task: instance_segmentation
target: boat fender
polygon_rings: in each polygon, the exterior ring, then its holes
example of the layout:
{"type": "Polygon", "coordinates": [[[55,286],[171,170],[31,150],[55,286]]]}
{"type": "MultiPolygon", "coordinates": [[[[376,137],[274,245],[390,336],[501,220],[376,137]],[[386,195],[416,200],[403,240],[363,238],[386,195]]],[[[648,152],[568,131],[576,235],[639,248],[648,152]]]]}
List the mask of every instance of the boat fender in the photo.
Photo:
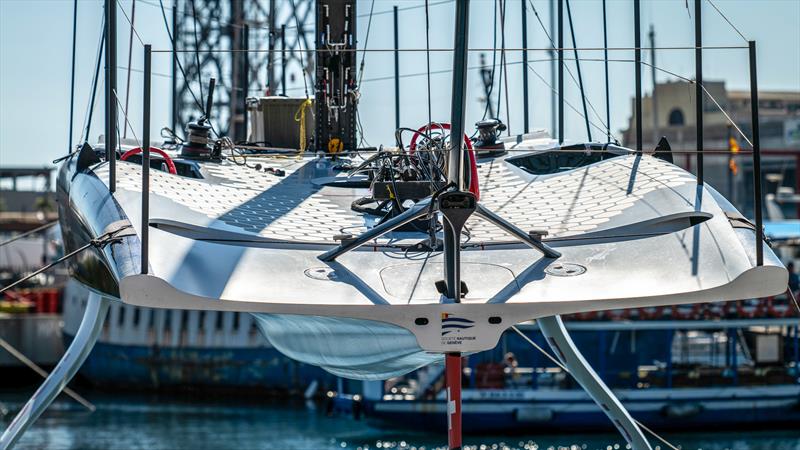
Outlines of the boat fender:
{"type": "Polygon", "coordinates": [[[354,395],[352,399],[352,416],[354,420],[360,420],[362,415],[362,401],[360,395],[354,395]]]}
{"type": "Polygon", "coordinates": [[[604,312],[605,316],[610,320],[614,321],[627,320],[630,318],[631,313],[631,309],[616,309],[612,310],[608,310],[604,312]]]}
{"type": "Polygon", "coordinates": [[[638,311],[639,318],[646,320],[663,319],[664,308],[660,306],[658,307],[647,307],[639,308],[638,311]]]}
{"type": "Polygon", "coordinates": [[[587,321],[598,320],[600,317],[600,313],[597,311],[589,311],[587,312],[583,312],[574,314],[571,316],[575,319],[583,321],[587,321]]]}
{"type": "Polygon", "coordinates": [[[514,410],[514,417],[517,422],[531,422],[540,423],[552,421],[554,416],[553,410],[549,408],[537,407],[522,407],[514,410]]]}
{"type": "Polygon", "coordinates": [[[674,403],[663,406],[660,413],[665,417],[673,419],[678,419],[694,417],[699,414],[704,410],[703,406],[697,403],[674,403]]]}

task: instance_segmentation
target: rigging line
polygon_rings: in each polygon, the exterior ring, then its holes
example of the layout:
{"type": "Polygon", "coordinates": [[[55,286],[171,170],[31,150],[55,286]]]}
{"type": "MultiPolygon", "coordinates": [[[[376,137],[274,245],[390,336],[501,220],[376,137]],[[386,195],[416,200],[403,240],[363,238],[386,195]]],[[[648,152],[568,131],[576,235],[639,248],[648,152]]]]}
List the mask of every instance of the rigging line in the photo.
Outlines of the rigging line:
{"type": "Polygon", "coordinates": [[[492,63],[492,69],[490,73],[490,84],[487,90],[487,96],[485,109],[481,120],[485,120],[491,108],[491,95],[494,89],[494,83],[496,64],[497,21],[497,3],[493,2],[494,8],[493,24],[492,63]]]}
{"type": "Polygon", "coordinates": [[[506,90],[505,91],[506,114],[508,126],[506,128],[507,136],[511,136],[510,124],[511,120],[510,115],[509,88],[507,64],[505,46],[505,15],[507,2],[500,0],[501,9],[501,44],[502,48],[501,61],[501,65],[503,72],[503,76],[505,79],[506,90]]]}
{"type": "Polygon", "coordinates": [[[68,155],[72,150],[72,143],[74,120],[75,83],[76,61],[76,51],[77,29],[77,12],[78,4],[77,0],[73,0],[73,19],[72,42],[71,69],[70,94],[70,105],[68,137],[68,155]]]}
{"type": "Polygon", "coordinates": [[[201,73],[200,52],[198,31],[197,30],[197,25],[198,19],[196,15],[195,0],[190,0],[193,16],[193,33],[195,44],[194,52],[197,66],[197,71],[198,85],[201,104],[200,108],[206,118],[210,120],[210,111],[205,111],[205,103],[203,89],[203,82],[201,73]]]}
{"type": "MultiPolygon", "coordinates": [[[[310,75],[307,71],[308,69],[302,53],[301,51],[300,57],[300,61],[304,76],[303,75],[303,80],[306,99],[310,99],[308,89],[307,76],[310,75]]],[[[292,7],[292,15],[295,21],[297,29],[301,29],[297,15],[297,10],[296,5],[294,0],[290,0],[292,7]]],[[[302,51],[302,44],[301,39],[298,38],[297,41],[298,48],[302,51]]],[[[363,50],[366,52],[366,49],[363,50]]]]}
{"type": "MultiPolygon", "coordinates": [[[[402,8],[398,8],[398,11],[403,11],[417,9],[427,7],[424,5],[416,5],[418,6],[413,6],[402,8]]],[[[433,2],[427,6],[435,6],[452,3],[455,1],[453,0],[443,0],[445,1],[433,2]]],[[[380,11],[374,14],[377,15],[382,15],[392,13],[392,10],[387,10],[383,11],[380,11]]],[[[356,17],[365,17],[365,15],[360,15],[356,17]]]]}
{"type": "Polygon", "coordinates": [[[55,220],[15,236],[11,238],[0,243],[0,247],[2,247],[23,238],[36,233],[44,230],[55,225],[59,221],[55,220]]]}
{"type": "MultiPolygon", "coordinates": [[[[274,147],[253,145],[236,144],[237,149],[257,150],[271,152],[266,154],[248,154],[247,158],[282,158],[285,154],[285,150],[278,149],[274,147]]],[[[544,241],[548,242],[561,242],[587,240],[595,240],[611,238],[631,238],[663,235],[659,233],[640,233],[636,234],[591,237],[575,238],[568,237],[556,238],[549,238],[544,241]]],[[[587,150],[585,147],[576,149],[552,148],[545,150],[548,152],[570,154],[586,154],[587,150]]],[[[504,152],[511,153],[519,153],[538,154],[544,151],[529,147],[527,148],[506,148],[504,152]]],[[[346,152],[353,154],[357,153],[372,154],[378,154],[386,151],[378,149],[359,149],[346,152]]],[[[719,150],[704,150],[704,154],[726,155],[730,155],[730,150],[724,149],[719,150]]],[[[671,153],[676,154],[694,155],[700,152],[696,150],[672,150],[671,153]]],[[[422,148],[418,146],[414,153],[439,153],[442,151],[422,148]]],[[[617,156],[635,156],[636,151],[628,149],[630,153],[622,153],[617,156]]],[[[599,149],[592,149],[587,151],[602,153],[611,153],[610,151],[599,149]]],[[[753,151],[740,151],[738,155],[743,156],[752,155],[753,151]]],[[[652,152],[644,153],[649,156],[653,156],[652,152]]],[[[587,143],[597,145],[605,145],[598,143],[587,143]]],[[[401,128],[403,130],[409,130],[411,129],[401,128]]],[[[396,156],[400,156],[403,154],[397,154],[396,156]]]]}
{"type": "Polygon", "coordinates": [[[87,113],[84,121],[85,131],[82,131],[81,141],[84,143],[88,142],[95,103],[97,89],[99,82],[99,75],[103,53],[106,31],[105,14],[102,14],[102,30],[97,55],[95,70],[92,82],[91,94],[87,108],[87,113]]]}
{"type": "Polygon", "coordinates": [[[719,14],[736,32],[745,42],[749,42],[748,40],[743,34],[728,18],[715,4],[712,0],[707,0],[709,4],[713,5],[712,6],[719,14]]]}
{"type": "MultiPolygon", "coordinates": [[[[360,137],[359,146],[363,147],[364,142],[368,144],[364,136],[364,132],[359,113],[356,107],[356,123],[360,137]]],[[[360,97],[361,80],[362,82],[365,65],[366,52],[363,52],[359,69],[357,87],[360,97]]],[[[366,35],[365,39],[364,48],[367,48],[371,29],[372,15],[374,8],[375,0],[372,0],[370,10],[366,35]]]]}
{"type": "MultiPolygon", "coordinates": [[[[127,116],[129,105],[130,92],[131,72],[132,53],[133,39],[134,32],[136,31],[134,26],[135,22],[135,12],[136,0],[132,0],[131,15],[130,23],[131,29],[129,36],[128,61],[128,65],[126,85],[126,90],[125,105],[123,111],[123,113],[127,116]]],[[[127,137],[128,126],[126,126],[123,131],[123,138],[127,137]]],[[[124,8],[120,7],[124,12],[124,8]]],[[[138,32],[137,37],[138,39],[138,32]]]]}
{"type": "MultiPolygon", "coordinates": [[[[204,105],[199,101],[189,83],[189,80],[181,62],[179,57],[177,56],[175,47],[171,44],[172,48],[171,52],[184,79],[186,87],[196,104],[200,109],[201,111],[204,110],[204,105]]],[[[174,42],[172,33],[171,33],[163,2],[163,0],[159,0],[162,16],[167,34],[170,42],[174,42]]]]}
{"type": "Polygon", "coordinates": [[[0,294],[1,294],[24,282],[61,263],[91,247],[102,248],[109,244],[121,242],[122,238],[117,236],[117,234],[132,227],[131,225],[126,225],[115,230],[104,234],[97,238],[90,240],[90,242],[55,260],[27,275],[6,286],[0,288],[0,294]]]}
{"type": "MultiPolygon", "coordinates": [[[[239,24],[223,21],[212,17],[208,19],[222,26],[242,29],[245,27],[239,24]]],[[[252,21],[247,23],[248,26],[269,31],[271,28],[261,25],[257,22],[252,21]]],[[[158,8],[160,6],[157,3],[145,0],[139,0],[139,2],[144,4],[158,8]]],[[[195,18],[195,16],[187,11],[179,12],[181,16],[195,18]]],[[[177,0],[172,4],[177,5],[177,0]]]]}
{"type": "MultiPolygon", "coordinates": [[[[130,123],[127,115],[127,111],[123,110],[123,115],[126,126],[126,128],[130,128],[133,135],[134,139],[137,143],[137,146],[141,148],[142,147],[140,142],[130,123]]],[[[118,109],[123,109],[121,104],[118,96],[116,90],[112,90],[118,109]]]]}
{"type": "MultiPolygon", "coordinates": [[[[693,51],[699,48],[706,50],[746,50],[748,46],[691,46],[689,47],[608,47],[608,51],[659,50],[659,51],[676,50],[693,51]]],[[[392,48],[378,48],[374,49],[358,48],[341,48],[336,50],[341,53],[352,52],[381,52],[388,53],[397,51],[422,53],[428,51],[432,52],[445,53],[454,52],[452,48],[437,47],[428,49],[424,48],[405,48],[396,50],[392,48]]],[[[278,49],[219,49],[212,48],[203,50],[203,53],[276,53],[282,51],[278,49]]],[[[547,53],[559,50],[572,51],[577,49],[572,47],[548,47],[544,48],[538,47],[507,47],[505,52],[520,52],[524,51],[535,52],[543,52],[547,53]]],[[[152,53],[195,53],[194,49],[184,50],[152,49],[152,53]]],[[[290,53],[330,52],[330,49],[315,49],[297,50],[287,48],[285,52],[290,53]]],[[[470,52],[484,52],[497,51],[497,48],[487,47],[473,47],[466,50],[470,52]]],[[[604,47],[580,47],[578,51],[606,51],[604,47]]]]}
{"type": "Polygon", "coordinates": [[[701,82],[700,86],[705,93],[722,113],[728,121],[737,131],[748,144],[752,147],[755,147],[751,141],[743,132],[739,127],[722,107],[710,92],[706,88],[701,82]]]}
{"type": "Polygon", "coordinates": [[[135,0],[132,1],[132,10],[131,17],[128,16],[123,7],[118,0],[115,1],[115,2],[119,8],[131,28],[130,45],[132,45],[132,39],[133,35],[135,35],[140,44],[143,46],[145,45],[138,32],[134,26],[134,19],[133,19],[135,12],[135,0]]]}
{"type": "Polygon", "coordinates": [[[786,290],[791,298],[797,312],[800,313],[800,304],[798,304],[798,301],[790,287],[786,290]]]}
{"type": "MultiPolygon", "coordinates": [[[[564,65],[564,68],[572,80],[581,90],[582,101],[588,104],[595,116],[605,127],[609,134],[613,135],[610,131],[610,124],[605,123],[602,118],[593,105],[586,97],[582,88],[582,83],[579,83],[572,71],[568,65],[564,65]]],[[[553,48],[552,51],[565,50],[571,50],[566,48],[562,49],[559,49],[544,25],[533,3],[533,0],[528,0],[529,3],[541,27],[553,48]]],[[[573,30],[573,47],[572,49],[575,53],[577,60],[577,51],[580,50],[586,51],[591,50],[586,48],[580,49],[575,45],[574,32],[573,30]]],[[[606,46],[597,50],[602,50],[607,54],[609,48],[606,46]]],[[[568,8],[567,9],[569,15],[569,4],[567,3],[568,8]]]]}
{"type": "MultiPolygon", "coordinates": [[[[531,67],[530,63],[527,64],[528,69],[532,71],[549,89],[557,95],[559,95],[558,90],[545,80],[536,70],[531,67]]],[[[584,117],[582,113],[574,106],[568,101],[564,98],[564,103],[581,117],[584,117]]],[[[605,133],[606,129],[599,126],[590,120],[589,123],[601,132],[605,133]]],[[[617,137],[612,133],[611,134],[615,141],[619,141],[617,137]]]]}
{"type": "MultiPolygon", "coordinates": [[[[368,23],[366,35],[365,40],[364,47],[367,48],[370,34],[372,18],[372,13],[375,4],[375,0],[372,0],[371,5],[368,23]]],[[[359,70],[359,74],[358,85],[360,87],[363,76],[365,64],[366,52],[363,52],[359,70]]]]}
{"type": "MultiPolygon", "coordinates": [[[[570,375],[570,371],[559,361],[548,352],[523,333],[514,325],[510,327],[536,349],[566,373],[570,375]]],[[[677,446],[674,445],[634,418],[635,423],[667,446],[673,450],[679,450],[677,446]]]]}
{"type": "MultiPolygon", "coordinates": [[[[28,358],[22,353],[15,348],[4,339],[0,337],[0,347],[4,348],[5,350],[43,378],[47,378],[49,374],[37,364],[28,358]]],[[[63,389],[64,393],[71,397],[91,412],[97,411],[95,406],[72,389],[65,385],[63,389]]]]}
{"type": "Polygon", "coordinates": [[[588,122],[588,112],[586,104],[586,99],[580,66],[580,61],[578,53],[575,32],[571,13],[571,9],[569,0],[565,0],[572,42],[574,50],[576,70],[578,74],[579,87],[581,94],[582,103],[586,125],[587,135],[588,141],[592,141],[591,129],[588,122]]]}

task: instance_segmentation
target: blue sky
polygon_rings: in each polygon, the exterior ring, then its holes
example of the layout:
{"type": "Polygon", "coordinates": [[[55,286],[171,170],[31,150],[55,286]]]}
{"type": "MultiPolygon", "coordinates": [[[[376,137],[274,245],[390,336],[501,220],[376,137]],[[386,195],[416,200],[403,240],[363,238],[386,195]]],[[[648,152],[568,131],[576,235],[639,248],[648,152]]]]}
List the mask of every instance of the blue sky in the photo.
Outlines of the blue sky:
{"type": "MultiPolygon", "coordinates": [[[[67,152],[72,15],[72,0],[0,0],[0,166],[43,166],[67,152]]],[[[800,90],[800,0],[713,0],[746,37],[758,41],[759,82],[762,90],[800,90]]],[[[394,120],[393,80],[368,81],[393,75],[393,55],[370,52],[367,56],[360,111],[369,144],[392,143],[394,120]]],[[[78,141],[84,120],[101,25],[102,1],[93,0],[79,1],[79,12],[74,141],[78,141]]],[[[652,23],[655,27],[657,46],[693,46],[693,2],[682,0],[642,0],[642,46],[647,46],[647,31],[652,23]]],[[[705,53],[705,79],[725,80],[730,89],[748,88],[747,50],[710,50],[705,53]]],[[[625,126],[630,110],[630,99],[633,94],[633,64],[617,61],[611,64],[611,130],[616,133],[625,126]]],[[[579,47],[602,47],[601,1],[597,0],[571,0],[579,47]]],[[[402,79],[402,125],[417,127],[427,120],[425,77],[410,77],[402,79]]],[[[629,47],[633,46],[632,0],[608,0],[609,47],[629,47]]],[[[158,49],[169,49],[159,7],[139,0],[136,10],[136,27],[143,40],[158,49]]],[[[747,44],[708,3],[703,4],[704,46],[735,46],[747,44]]],[[[470,47],[481,48],[492,47],[494,1],[472,0],[470,47]]],[[[452,47],[454,4],[431,0],[431,47],[438,48],[452,47]]],[[[400,11],[401,48],[425,48],[424,17],[422,8],[400,11]]],[[[505,113],[505,99],[502,117],[514,132],[522,132],[521,64],[508,65],[510,115],[505,113]]],[[[550,128],[550,89],[530,71],[532,127],[550,128]]],[[[605,99],[602,61],[581,63],[588,99],[604,117],[605,99]]],[[[154,77],[152,126],[157,129],[169,124],[170,80],[164,77],[154,77]]],[[[657,53],[657,65],[683,76],[694,76],[694,56],[691,50],[664,50],[657,53]]],[[[450,74],[432,75],[433,119],[449,121],[450,74]]],[[[392,47],[392,14],[374,15],[369,43],[371,49],[392,47]]],[[[520,0],[507,0],[506,35],[507,47],[520,47],[520,0]]],[[[480,118],[484,107],[479,101],[483,92],[478,71],[472,70],[469,77],[468,126],[480,118]]],[[[130,120],[138,135],[141,128],[141,74],[132,72],[130,120]]],[[[402,74],[425,72],[424,53],[405,53],[400,56],[402,74]]],[[[529,47],[543,48],[549,43],[531,11],[528,16],[529,47]]],[[[567,109],[566,138],[586,139],[582,117],[567,109]]],[[[127,65],[128,27],[123,15],[119,14],[119,64],[127,65]]],[[[390,10],[395,3],[406,8],[424,3],[416,0],[376,1],[375,13],[390,10]]],[[[102,131],[102,98],[100,94],[89,142],[95,142],[102,131]]],[[[170,73],[169,53],[155,54],[152,67],[155,73],[170,73]]],[[[448,69],[452,63],[450,53],[432,54],[432,71],[448,69]]],[[[566,99],[580,109],[577,86],[566,77],[566,99]]],[[[532,0],[548,27],[550,0],[532,0]]],[[[530,64],[549,83],[550,62],[541,61],[530,64]]],[[[135,38],[132,65],[136,70],[142,67],[142,49],[135,38]]],[[[611,59],[633,59],[633,51],[610,52],[611,59]]],[[[358,25],[359,40],[363,43],[368,22],[363,18],[358,25]]],[[[529,52],[529,60],[546,60],[550,56],[545,52],[529,52]]],[[[358,0],[359,14],[368,12],[372,0],[358,0]]],[[[124,96],[126,71],[118,71],[120,95],[124,96]]],[[[580,58],[602,58],[602,52],[584,51],[580,58]]],[[[649,70],[644,69],[644,90],[651,90],[649,70]]],[[[508,52],[508,62],[521,61],[520,52],[508,52]]],[[[470,66],[479,65],[479,53],[471,53],[470,66]]],[[[303,92],[299,79],[291,94],[301,96],[303,92]]],[[[130,0],[120,1],[121,7],[130,12],[130,0]]],[[[659,82],[671,78],[665,74],[658,74],[659,82]]],[[[568,32],[564,41],[570,46],[568,32]]],[[[165,0],[169,9],[173,0],[165,0]]]]}

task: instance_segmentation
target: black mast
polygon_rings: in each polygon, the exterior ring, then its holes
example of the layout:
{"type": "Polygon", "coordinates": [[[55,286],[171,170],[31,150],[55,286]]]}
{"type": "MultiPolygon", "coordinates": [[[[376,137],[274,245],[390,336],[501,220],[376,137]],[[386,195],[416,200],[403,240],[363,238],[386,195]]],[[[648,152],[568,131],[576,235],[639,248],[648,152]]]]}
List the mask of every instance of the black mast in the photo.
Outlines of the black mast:
{"type": "Polygon", "coordinates": [[[564,53],[563,48],[564,44],[563,35],[563,0],[557,0],[558,4],[558,50],[558,94],[559,98],[558,115],[558,143],[561,144],[564,140],[564,80],[563,65],[564,53]]]}
{"type": "Polygon", "coordinates": [[[77,27],[77,8],[78,4],[77,0],[73,0],[73,22],[72,45],[71,68],[70,100],[69,128],[68,133],[68,153],[71,153],[72,149],[73,141],[74,106],[75,86],[75,71],[76,49],[77,27]]]}
{"type": "Polygon", "coordinates": [[[522,27],[522,53],[523,93],[523,113],[524,117],[523,121],[524,133],[529,133],[529,91],[527,59],[527,47],[528,43],[527,36],[527,9],[525,0],[520,1],[522,9],[521,13],[522,27]]]}
{"type": "Polygon", "coordinates": [[[607,142],[611,142],[610,123],[610,101],[609,78],[608,51],[607,25],[606,4],[606,0],[602,0],[603,16],[603,25],[604,47],[604,59],[605,81],[606,113],[606,126],[607,142]]]}
{"type": "Polygon", "coordinates": [[[695,89],[696,101],[696,135],[697,157],[697,182],[702,185],[704,183],[703,142],[704,138],[703,133],[704,123],[703,119],[704,107],[702,60],[702,0],[695,0],[694,4],[695,20],[695,55],[696,77],[695,89]]]}
{"type": "Polygon", "coordinates": [[[634,7],[635,41],[634,45],[635,49],[635,113],[636,139],[636,151],[642,151],[642,101],[641,78],[641,41],[640,18],[640,0],[634,0],[634,7]]]}
{"type": "Polygon", "coordinates": [[[116,176],[115,172],[116,160],[117,132],[116,85],[116,2],[111,0],[105,0],[106,28],[105,50],[106,50],[105,66],[106,86],[106,111],[105,138],[106,158],[109,164],[109,191],[115,192],[116,176]]]}

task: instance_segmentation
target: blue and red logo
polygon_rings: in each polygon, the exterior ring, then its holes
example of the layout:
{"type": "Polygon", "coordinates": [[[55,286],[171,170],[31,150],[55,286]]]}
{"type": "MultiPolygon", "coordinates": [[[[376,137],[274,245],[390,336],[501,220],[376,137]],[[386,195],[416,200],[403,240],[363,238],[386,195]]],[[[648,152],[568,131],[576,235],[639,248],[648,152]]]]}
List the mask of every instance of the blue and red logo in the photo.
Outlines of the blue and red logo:
{"type": "Polygon", "coordinates": [[[458,332],[458,331],[471,328],[474,326],[474,321],[464,318],[459,317],[449,313],[441,313],[442,325],[441,327],[442,329],[441,335],[444,336],[454,331],[458,332]]]}

